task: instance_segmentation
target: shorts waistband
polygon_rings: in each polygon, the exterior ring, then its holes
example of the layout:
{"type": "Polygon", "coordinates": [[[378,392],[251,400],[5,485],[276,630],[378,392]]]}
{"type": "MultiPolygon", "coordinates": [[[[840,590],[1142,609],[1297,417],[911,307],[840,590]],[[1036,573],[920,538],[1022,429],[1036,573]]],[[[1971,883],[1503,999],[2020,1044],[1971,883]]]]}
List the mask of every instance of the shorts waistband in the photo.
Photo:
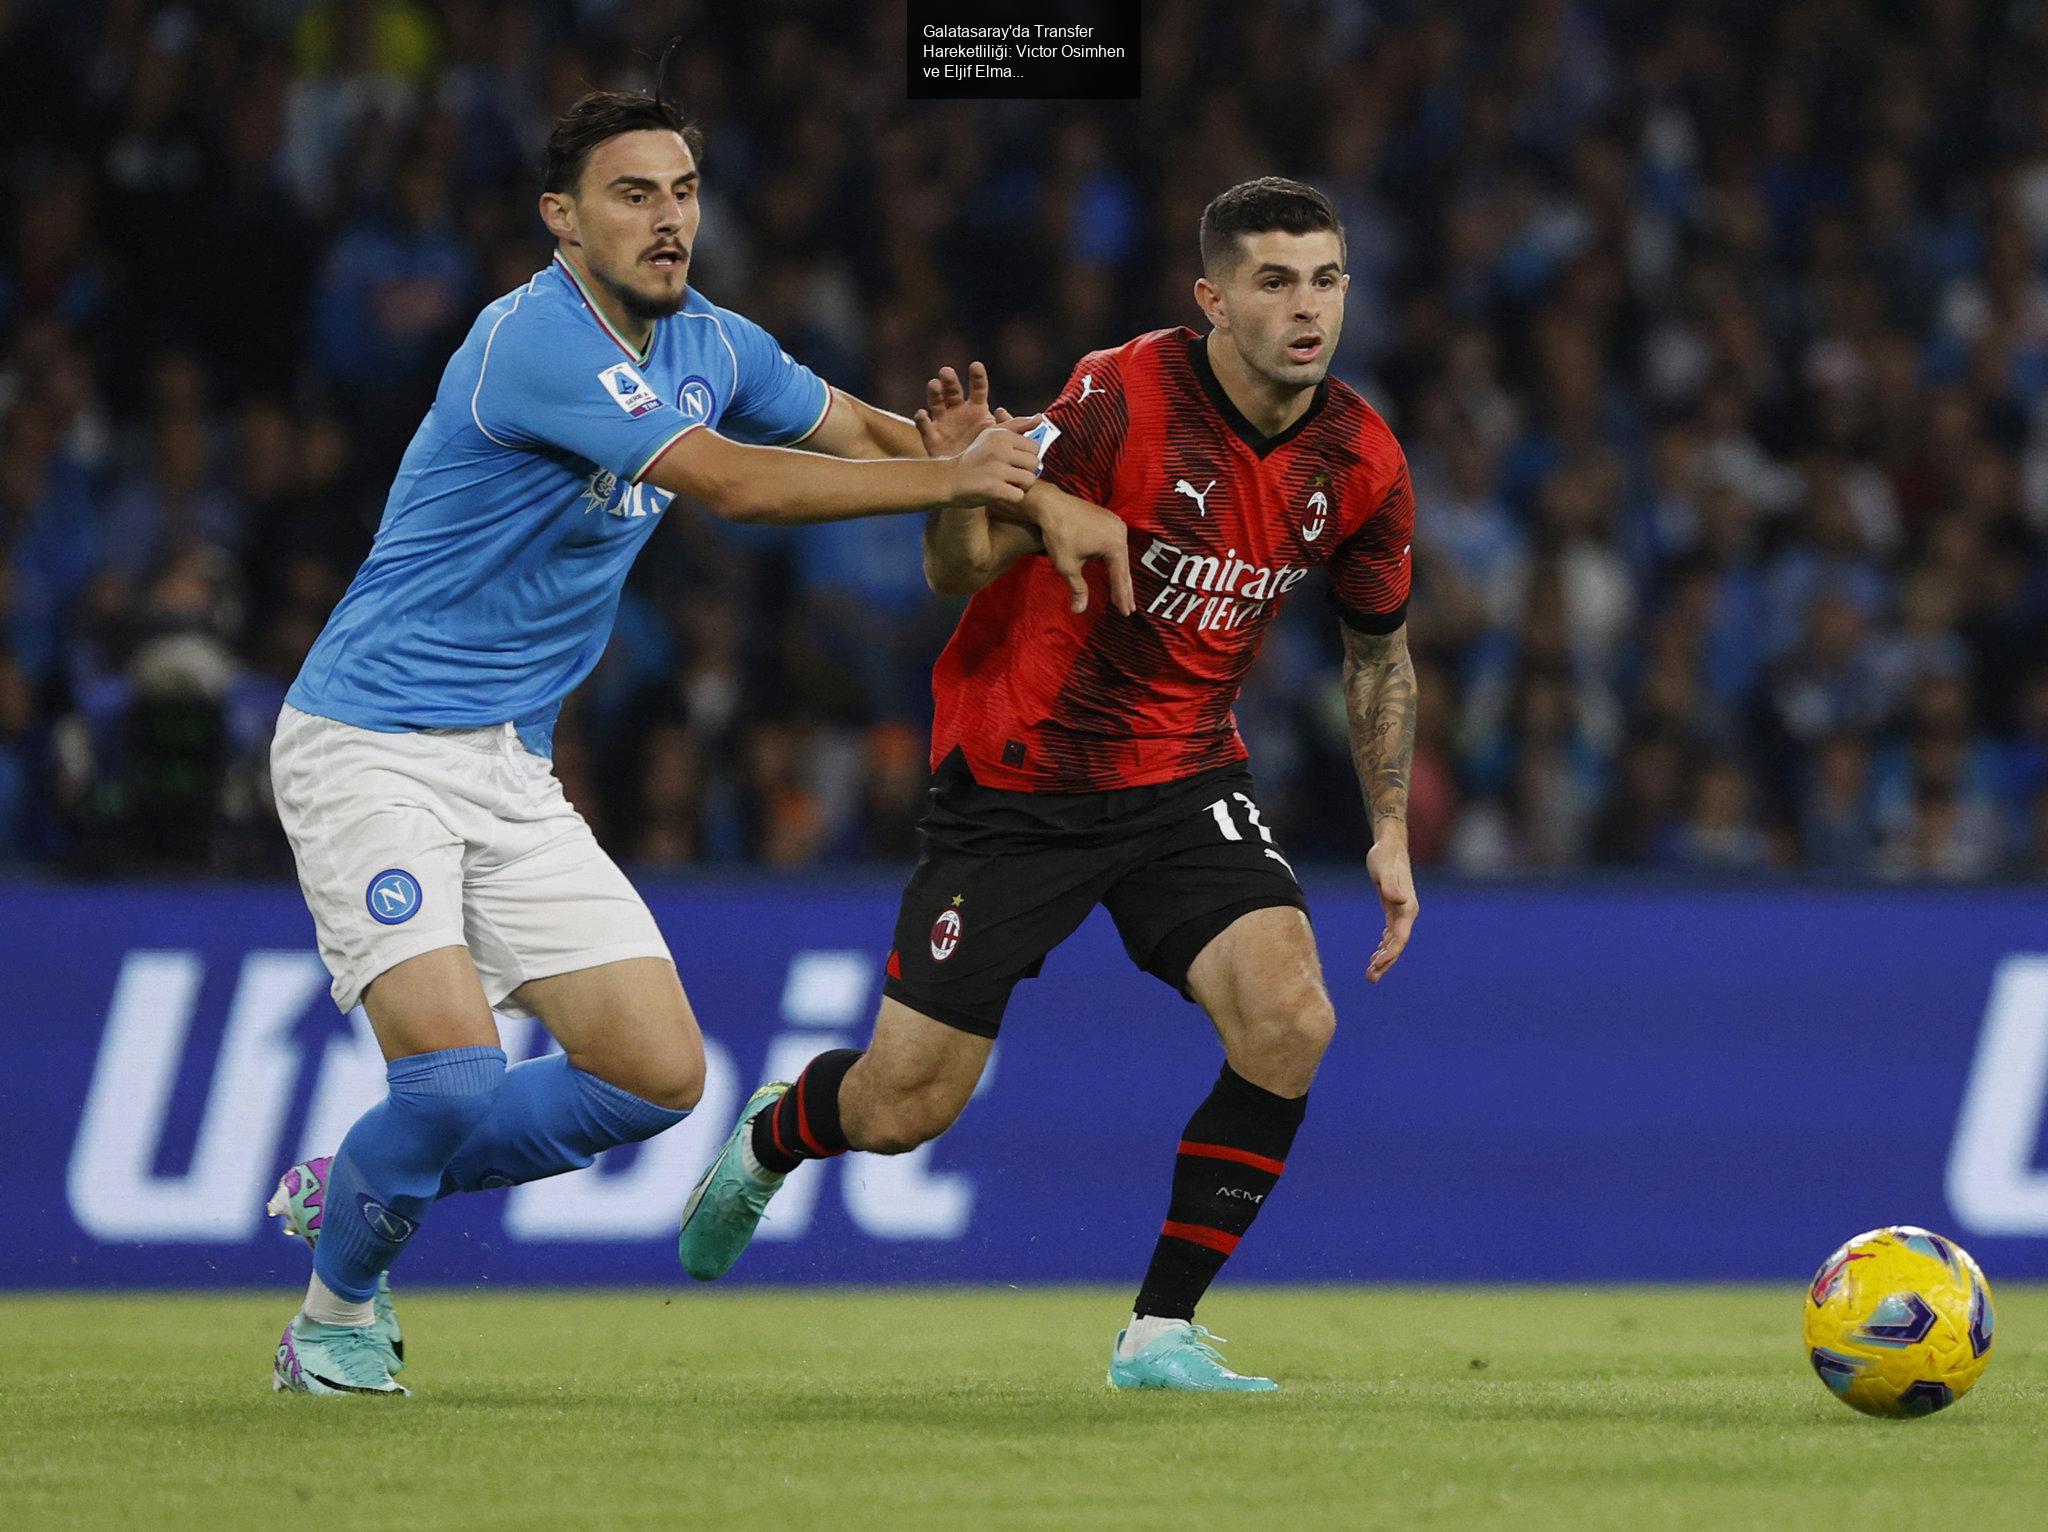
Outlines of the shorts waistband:
{"type": "MultiPolygon", "coordinates": [[[[428,739],[484,754],[499,753],[512,760],[526,751],[513,721],[480,726],[436,727],[390,731],[388,737],[399,739],[410,737],[428,739]]],[[[387,732],[307,713],[287,702],[280,713],[278,729],[321,725],[364,733],[373,736],[387,732]]]]}
{"type": "Polygon", "coordinates": [[[431,728],[418,730],[419,735],[482,753],[502,753],[510,746],[523,749],[518,740],[516,726],[510,721],[501,724],[464,728],[431,728]]]}

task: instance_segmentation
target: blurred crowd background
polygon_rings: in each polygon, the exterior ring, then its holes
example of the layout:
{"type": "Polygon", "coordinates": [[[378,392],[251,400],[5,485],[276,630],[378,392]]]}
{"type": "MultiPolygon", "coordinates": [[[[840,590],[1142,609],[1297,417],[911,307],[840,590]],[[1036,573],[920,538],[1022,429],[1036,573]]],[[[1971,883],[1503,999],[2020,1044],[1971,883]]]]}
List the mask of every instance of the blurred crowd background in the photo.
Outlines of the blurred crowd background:
{"type": "MultiPolygon", "coordinates": [[[[397,459],[475,311],[544,263],[535,165],[551,116],[589,86],[645,87],[664,41],[684,33],[671,87],[707,131],[705,217],[692,279],[834,382],[907,413],[936,365],[987,359],[1002,404],[1038,408],[1083,351],[1195,320],[1196,221],[1207,198],[1240,178],[1284,172],[1325,188],[1347,222],[1352,289],[1337,370],[1388,415],[1409,451],[1420,503],[1411,635],[1424,695],[1410,827],[1418,860],[1480,877],[1590,867],[1968,880],[2048,872],[2048,5],[1940,0],[1774,0],[1161,3],[1147,7],[1141,102],[908,104],[901,6],[836,0],[703,4],[361,0],[0,1],[0,862],[98,870],[286,871],[264,760],[282,691],[370,542],[397,459]]],[[[637,566],[610,652],[565,713],[556,768],[608,847],[639,867],[905,859],[923,789],[928,669],[958,609],[924,591],[912,518],[788,534],[726,527],[680,502],[637,566]]],[[[1336,619],[1311,585],[1276,624],[1239,710],[1271,819],[1297,857],[1355,862],[1365,834],[1345,745],[1336,619]]]]}

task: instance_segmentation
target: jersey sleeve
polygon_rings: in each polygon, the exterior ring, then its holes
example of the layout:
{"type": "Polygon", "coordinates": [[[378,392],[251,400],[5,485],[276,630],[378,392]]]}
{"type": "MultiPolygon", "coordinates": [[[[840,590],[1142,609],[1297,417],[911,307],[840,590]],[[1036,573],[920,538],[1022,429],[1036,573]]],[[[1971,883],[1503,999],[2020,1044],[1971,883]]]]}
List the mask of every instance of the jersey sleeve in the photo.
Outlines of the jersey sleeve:
{"type": "Polygon", "coordinates": [[[570,453],[634,482],[672,443],[704,422],[688,419],[658,395],[641,372],[609,339],[587,326],[558,326],[514,312],[499,321],[489,336],[470,404],[475,425],[499,445],[570,453]]]}
{"type": "Polygon", "coordinates": [[[1129,411],[1117,352],[1105,351],[1088,354],[1078,363],[1064,388],[1044,413],[1053,430],[1042,440],[1039,467],[1041,476],[1058,487],[1084,500],[1107,506],[1112,491],[1117,461],[1129,430],[1129,411]]]}
{"type": "Polygon", "coordinates": [[[1405,622],[1411,582],[1411,550],[1415,510],[1412,484],[1405,456],[1395,445],[1391,476],[1382,479],[1377,503],[1358,528],[1335,550],[1330,565],[1330,591],[1344,621],[1355,630],[1375,634],[1391,633],[1405,622]]]}
{"type": "Polygon", "coordinates": [[[735,440],[752,445],[789,445],[809,436],[822,422],[830,406],[831,390],[817,374],[791,357],[764,328],[744,316],[721,308],[717,314],[733,351],[736,373],[732,403],[720,421],[719,430],[735,440]]]}

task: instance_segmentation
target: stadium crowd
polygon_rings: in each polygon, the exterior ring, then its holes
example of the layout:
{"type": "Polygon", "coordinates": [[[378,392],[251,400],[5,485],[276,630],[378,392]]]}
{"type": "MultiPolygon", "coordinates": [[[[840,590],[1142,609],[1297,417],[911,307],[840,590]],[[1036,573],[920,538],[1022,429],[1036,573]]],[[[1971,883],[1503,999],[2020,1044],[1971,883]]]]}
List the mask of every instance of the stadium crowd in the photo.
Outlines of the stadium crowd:
{"type": "MultiPolygon", "coordinates": [[[[536,152],[552,116],[589,85],[643,86],[679,15],[685,32],[671,86],[707,132],[704,226],[691,279],[837,384],[908,413],[936,365],[987,359],[1002,403],[1036,409],[1085,350],[1195,319],[1196,222],[1211,194],[1254,174],[1296,174],[1329,192],[1347,224],[1352,289],[1337,370],[1387,414],[1409,450],[1420,504],[1410,628],[1424,699],[1410,814],[1416,860],[1481,876],[1593,866],[1958,879],[2048,874],[2048,7],[1947,0],[1778,0],[1161,3],[1147,7],[1141,102],[907,103],[901,6],[765,0],[747,6],[458,0],[0,0],[0,861],[99,870],[170,867],[272,873],[290,866],[269,805],[265,749],[284,688],[369,543],[398,457],[474,312],[543,263],[536,152]]],[[[957,610],[923,588],[914,518],[787,533],[727,526],[679,502],[637,567],[608,656],[563,717],[556,768],[607,847],[631,865],[909,858],[923,784],[928,668],[957,610]]],[[[1306,590],[1276,625],[1238,711],[1272,819],[1297,857],[1355,861],[1366,834],[1346,749],[1335,616],[1306,590]]]]}

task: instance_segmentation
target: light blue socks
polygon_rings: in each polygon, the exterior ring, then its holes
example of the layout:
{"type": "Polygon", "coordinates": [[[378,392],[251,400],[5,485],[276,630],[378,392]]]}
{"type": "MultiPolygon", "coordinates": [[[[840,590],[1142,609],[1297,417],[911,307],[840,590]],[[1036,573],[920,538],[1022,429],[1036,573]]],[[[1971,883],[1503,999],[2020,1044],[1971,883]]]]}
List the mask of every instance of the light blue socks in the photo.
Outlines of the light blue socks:
{"type": "Polygon", "coordinates": [[[556,1053],[519,1064],[505,1072],[503,1084],[486,1115],[447,1164],[439,1183],[439,1196],[516,1185],[586,1167],[604,1150],[650,1138],[683,1120],[687,1113],[660,1107],[570,1064],[565,1055],[556,1053]]]}
{"type": "Polygon", "coordinates": [[[437,1192],[450,1161],[485,1120],[508,1077],[503,1049],[482,1045],[428,1053],[393,1060],[387,1067],[388,1097],[357,1120],[335,1154],[329,1178],[322,1232],[315,1254],[315,1273],[334,1294],[356,1303],[371,1299],[378,1279],[402,1251],[437,1192]]]}

